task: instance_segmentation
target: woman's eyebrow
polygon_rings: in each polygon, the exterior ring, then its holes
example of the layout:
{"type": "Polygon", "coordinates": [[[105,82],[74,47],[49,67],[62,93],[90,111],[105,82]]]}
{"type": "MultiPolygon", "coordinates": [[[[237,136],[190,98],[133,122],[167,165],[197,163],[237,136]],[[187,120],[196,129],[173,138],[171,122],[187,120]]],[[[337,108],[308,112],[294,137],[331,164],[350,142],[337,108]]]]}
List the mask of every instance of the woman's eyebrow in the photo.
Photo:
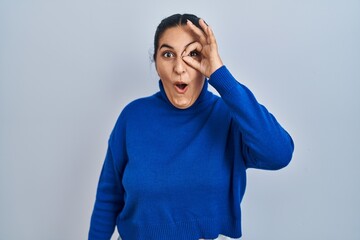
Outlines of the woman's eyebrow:
{"type": "Polygon", "coordinates": [[[173,49],[175,48],[167,44],[162,44],[159,49],[164,48],[168,48],[173,49]]]}
{"type": "MultiPolygon", "coordinates": [[[[175,48],[170,45],[165,43],[161,45],[159,49],[164,48],[168,48],[173,49],[175,48]]],[[[185,45],[184,49],[185,49],[190,45],[196,42],[197,41],[193,41],[185,45]]]]}

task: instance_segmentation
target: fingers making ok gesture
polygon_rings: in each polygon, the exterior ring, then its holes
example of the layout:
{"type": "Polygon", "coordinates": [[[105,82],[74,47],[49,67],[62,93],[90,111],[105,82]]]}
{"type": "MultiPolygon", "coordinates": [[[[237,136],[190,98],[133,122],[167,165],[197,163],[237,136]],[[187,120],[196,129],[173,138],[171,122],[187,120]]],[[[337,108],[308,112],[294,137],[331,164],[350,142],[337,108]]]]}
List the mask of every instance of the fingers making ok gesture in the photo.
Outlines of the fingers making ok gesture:
{"type": "Polygon", "coordinates": [[[223,65],[223,64],[219,55],[216,40],[213,32],[211,28],[205,23],[203,19],[199,19],[199,23],[202,29],[201,29],[194,25],[191,21],[187,20],[187,25],[191,30],[198,38],[198,41],[191,44],[186,48],[183,54],[183,60],[189,65],[195,69],[201,72],[204,76],[208,77],[219,68],[223,65]],[[200,53],[200,58],[192,58],[189,54],[195,51],[200,53]]]}

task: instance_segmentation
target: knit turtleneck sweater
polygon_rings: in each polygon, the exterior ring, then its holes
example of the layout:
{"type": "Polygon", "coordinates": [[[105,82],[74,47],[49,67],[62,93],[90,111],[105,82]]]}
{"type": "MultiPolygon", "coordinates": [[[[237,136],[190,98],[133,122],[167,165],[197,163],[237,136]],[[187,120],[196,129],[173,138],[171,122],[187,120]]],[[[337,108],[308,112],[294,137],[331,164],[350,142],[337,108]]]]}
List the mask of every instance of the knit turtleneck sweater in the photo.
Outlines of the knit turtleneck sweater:
{"type": "Polygon", "coordinates": [[[211,75],[194,104],[186,109],[179,109],[173,106],[167,98],[160,80],[160,91],[152,96],[135,100],[125,107],[119,117],[109,139],[108,148],[98,186],[96,200],[90,224],[89,239],[110,239],[116,225],[122,240],[183,240],[214,239],[220,234],[235,238],[241,237],[241,215],[240,204],[246,187],[246,168],[254,168],[275,170],[286,166],[291,159],[294,147],[292,139],[265,107],[259,104],[249,89],[235,80],[224,65],[211,75]],[[220,97],[213,95],[207,88],[209,83],[218,91],[220,97]]]}

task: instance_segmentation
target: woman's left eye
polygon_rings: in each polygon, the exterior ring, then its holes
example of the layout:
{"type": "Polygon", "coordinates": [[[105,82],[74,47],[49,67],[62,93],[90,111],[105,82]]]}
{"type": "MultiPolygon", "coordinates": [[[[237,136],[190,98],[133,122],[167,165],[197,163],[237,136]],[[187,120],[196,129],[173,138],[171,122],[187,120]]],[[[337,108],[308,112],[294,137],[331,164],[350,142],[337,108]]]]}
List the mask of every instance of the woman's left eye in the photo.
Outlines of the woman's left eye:
{"type": "Polygon", "coordinates": [[[196,57],[200,55],[199,52],[195,51],[191,51],[189,54],[189,56],[194,57],[196,57]]]}

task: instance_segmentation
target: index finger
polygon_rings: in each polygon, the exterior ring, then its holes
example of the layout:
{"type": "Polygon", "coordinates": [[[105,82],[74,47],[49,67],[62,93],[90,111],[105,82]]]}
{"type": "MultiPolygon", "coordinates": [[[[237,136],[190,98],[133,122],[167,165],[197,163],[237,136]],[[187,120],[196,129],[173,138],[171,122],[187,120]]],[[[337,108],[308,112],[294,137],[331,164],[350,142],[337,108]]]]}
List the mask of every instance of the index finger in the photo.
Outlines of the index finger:
{"type": "Polygon", "coordinates": [[[206,31],[202,25],[203,24],[205,24],[201,18],[199,21],[199,23],[202,28],[202,29],[199,28],[195,25],[189,20],[187,20],[187,26],[199,37],[200,43],[205,44],[203,43],[207,43],[207,40],[206,31]]]}
{"type": "Polygon", "coordinates": [[[186,56],[190,54],[191,52],[196,51],[200,54],[202,50],[203,46],[198,42],[194,42],[192,43],[186,47],[186,48],[182,54],[182,56],[186,56]]]}

